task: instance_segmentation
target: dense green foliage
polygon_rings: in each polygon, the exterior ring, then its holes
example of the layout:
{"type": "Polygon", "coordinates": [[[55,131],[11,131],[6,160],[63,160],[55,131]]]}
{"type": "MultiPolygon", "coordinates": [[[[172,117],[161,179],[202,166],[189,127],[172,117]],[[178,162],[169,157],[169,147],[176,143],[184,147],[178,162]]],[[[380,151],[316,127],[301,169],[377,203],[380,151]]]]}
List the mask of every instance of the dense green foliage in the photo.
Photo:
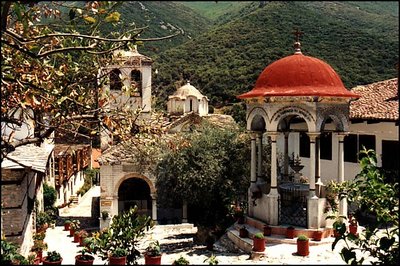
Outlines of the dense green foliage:
{"type": "Polygon", "coordinates": [[[192,9],[199,14],[207,18],[212,21],[216,24],[226,22],[248,11],[249,10],[245,10],[249,8],[254,8],[258,5],[258,1],[251,2],[249,1],[182,1],[181,4],[186,6],[192,9]]]}
{"type": "Polygon", "coordinates": [[[266,66],[283,57],[293,54],[293,28],[299,28],[305,33],[301,38],[303,54],[319,58],[331,65],[341,77],[347,88],[395,77],[397,73],[396,66],[399,51],[398,28],[398,16],[393,16],[386,13],[375,13],[372,8],[367,10],[342,2],[323,2],[268,2],[263,8],[257,8],[247,15],[218,26],[210,28],[206,33],[179,46],[162,53],[153,58],[155,60],[154,67],[158,69],[158,75],[154,77],[154,92],[158,98],[157,102],[160,106],[166,102],[167,96],[175,92],[177,83],[189,79],[193,85],[210,98],[211,104],[217,107],[238,101],[235,96],[252,89],[259,75],[266,66]]]}
{"type": "Polygon", "coordinates": [[[55,206],[54,205],[56,201],[57,193],[54,187],[50,186],[46,183],[44,183],[43,186],[43,193],[44,209],[46,209],[49,207],[55,206]]]}
{"type": "Polygon", "coordinates": [[[81,188],[77,191],[77,194],[79,194],[82,196],[89,190],[96,181],[96,174],[99,173],[99,169],[85,169],[84,174],[84,183],[81,188]]]}
{"type": "MultiPolygon", "coordinates": [[[[117,9],[125,21],[118,26],[122,29],[134,26],[138,28],[146,27],[145,31],[141,32],[140,38],[149,38],[160,37],[172,34],[179,28],[184,33],[169,40],[158,41],[146,43],[139,47],[139,52],[146,55],[151,56],[166,50],[177,46],[197,36],[208,29],[211,24],[209,20],[196,13],[191,9],[179,3],[165,1],[124,1],[117,9]]],[[[104,27],[103,32],[107,33],[108,27],[104,27]]]]}
{"type": "Polygon", "coordinates": [[[376,155],[374,151],[365,149],[360,152],[367,155],[360,160],[361,171],[354,180],[343,183],[341,193],[342,197],[346,196],[349,203],[355,203],[362,209],[373,214],[376,218],[376,222],[365,226],[365,230],[358,237],[350,233],[345,233],[345,227],[339,225],[342,229],[342,234],[337,237],[332,245],[333,250],[337,243],[342,240],[347,244],[341,251],[341,256],[346,263],[355,265],[360,264],[365,260],[365,256],[374,257],[373,264],[396,265],[399,259],[399,189],[398,182],[393,184],[385,183],[384,178],[377,167],[376,155]],[[366,252],[360,257],[356,251],[366,252]],[[355,244],[350,246],[348,242],[355,244]]]}
{"type": "Polygon", "coordinates": [[[157,169],[157,178],[156,185],[158,193],[158,202],[166,207],[173,206],[177,203],[184,201],[188,202],[189,210],[189,219],[197,224],[208,225],[212,225],[217,224],[225,219],[229,212],[230,208],[230,204],[241,196],[246,195],[247,189],[249,185],[248,175],[250,162],[250,155],[248,137],[235,130],[229,129],[221,129],[205,127],[203,132],[192,133],[188,138],[190,145],[176,151],[166,154],[159,163],[157,169]],[[197,211],[190,213],[190,209],[197,211]]]}

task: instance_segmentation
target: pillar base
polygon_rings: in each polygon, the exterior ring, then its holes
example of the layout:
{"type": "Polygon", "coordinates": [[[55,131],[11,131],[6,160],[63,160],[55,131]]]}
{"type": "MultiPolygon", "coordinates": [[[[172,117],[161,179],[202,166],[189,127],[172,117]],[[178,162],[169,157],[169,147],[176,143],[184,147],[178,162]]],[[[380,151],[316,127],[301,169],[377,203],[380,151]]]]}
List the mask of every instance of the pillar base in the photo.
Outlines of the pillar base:
{"type": "Polygon", "coordinates": [[[267,220],[268,224],[273,225],[278,225],[279,219],[279,210],[278,206],[279,202],[279,195],[278,193],[274,194],[272,194],[272,190],[271,188],[271,193],[267,195],[267,220]]]}

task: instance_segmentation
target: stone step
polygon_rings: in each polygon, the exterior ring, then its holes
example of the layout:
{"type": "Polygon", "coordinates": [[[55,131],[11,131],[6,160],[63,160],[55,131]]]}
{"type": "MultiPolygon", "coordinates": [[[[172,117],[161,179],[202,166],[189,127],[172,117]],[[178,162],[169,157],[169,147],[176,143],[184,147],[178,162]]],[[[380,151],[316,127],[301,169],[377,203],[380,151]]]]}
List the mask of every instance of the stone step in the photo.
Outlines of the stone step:
{"type": "Polygon", "coordinates": [[[148,232],[153,233],[160,233],[175,234],[179,233],[180,234],[196,234],[197,232],[197,226],[196,228],[193,224],[187,223],[184,223],[180,224],[174,224],[160,225],[156,225],[148,232]]]}
{"type": "Polygon", "coordinates": [[[70,200],[72,204],[78,204],[79,202],[79,197],[75,195],[71,195],[69,199],[70,200]]]}

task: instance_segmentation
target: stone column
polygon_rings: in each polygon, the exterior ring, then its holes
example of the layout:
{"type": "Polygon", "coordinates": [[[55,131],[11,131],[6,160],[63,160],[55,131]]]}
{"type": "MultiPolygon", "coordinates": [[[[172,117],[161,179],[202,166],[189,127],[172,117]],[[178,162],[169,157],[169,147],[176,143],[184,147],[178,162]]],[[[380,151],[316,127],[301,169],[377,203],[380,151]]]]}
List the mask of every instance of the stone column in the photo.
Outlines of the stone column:
{"type": "Polygon", "coordinates": [[[285,132],[284,133],[284,177],[284,181],[289,181],[289,164],[288,149],[288,145],[289,131],[285,132]]]}
{"type": "Polygon", "coordinates": [[[254,213],[254,207],[252,203],[252,192],[256,187],[256,178],[257,180],[256,173],[257,156],[256,151],[256,133],[252,132],[251,135],[251,171],[250,176],[251,182],[250,186],[248,190],[248,215],[252,217],[254,213]]]}
{"type": "Polygon", "coordinates": [[[182,211],[182,223],[186,223],[188,222],[187,215],[187,202],[185,201],[183,202],[182,211]]]}
{"type": "Polygon", "coordinates": [[[277,150],[276,139],[280,132],[268,132],[268,134],[271,138],[271,188],[270,192],[267,196],[267,222],[271,225],[278,225],[279,219],[279,194],[277,190],[277,153],[276,148],[277,150]]]}
{"type": "Polygon", "coordinates": [[[316,193],[317,197],[320,197],[320,194],[321,188],[323,184],[321,180],[320,173],[320,136],[316,138],[316,166],[315,175],[316,193]]]}
{"type": "Polygon", "coordinates": [[[157,202],[156,195],[152,194],[151,193],[152,203],[152,220],[157,224],[158,224],[157,217],[157,202]]]}
{"type": "MultiPolygon", "coordinates": [[[[341,132],[337,134],[338,140],[338,182],[340,183],[344,182],[344,138],[347,134],[343,132],[341,132]]],[[[347,217],[347,199],[343,198],[345,199],[340,200],[339,207],[339,214],[347,217]]]]}
{"type": "Polygon", "coordinates": [[[317,198],[316,194],[315,193],[315,185],[316,165],[316,152],[315,145],[316,139],[319,135],[319,133],[317,132],[309,132],[311,133],[307,133],[310,139],[310,169],[309,180],[310,192],[309,196],[312,198],[317,198]]]}
{"type": "Polygon", "coordinates": [[[263,174],[262,163],[262,150],[263,152],[262,143],[262,132],[261,132],[257,134],[257,176],[256,181],[260,181],[257,179],[261,179],[263,174]]]}

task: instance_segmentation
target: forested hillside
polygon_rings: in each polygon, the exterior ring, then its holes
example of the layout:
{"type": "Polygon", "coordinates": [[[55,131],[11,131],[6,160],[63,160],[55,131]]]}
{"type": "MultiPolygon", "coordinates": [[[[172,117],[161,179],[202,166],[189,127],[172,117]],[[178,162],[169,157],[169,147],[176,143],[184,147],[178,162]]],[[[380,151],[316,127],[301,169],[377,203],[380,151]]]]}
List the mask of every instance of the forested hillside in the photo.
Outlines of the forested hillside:
{"type": "Polygon", "coordinates": [[[354,2],[281,2],[271,1],[249,13],[222,25],[213,27],[200,36],[172,49],[154,56],[154,69],[158,69],[158,74],[153,77],[153,91],[158,97],[157,101],[160,105],[166,102],[168,96],[188,79],[195,86],[211,99],[211,104],[216,106],[237,101],[236,96],[251,89],[262,70],[272,62],[293,53],[293,29],[298,28],[305,33],[301,38],[303,54],[319,58],[330,64],[341,77],[347,88],[390,78],[397,76],[396,65],[398,61],[399,46],[398,33],[398,18],[393,3],[387,3],[370,5],[354,2]]]}

